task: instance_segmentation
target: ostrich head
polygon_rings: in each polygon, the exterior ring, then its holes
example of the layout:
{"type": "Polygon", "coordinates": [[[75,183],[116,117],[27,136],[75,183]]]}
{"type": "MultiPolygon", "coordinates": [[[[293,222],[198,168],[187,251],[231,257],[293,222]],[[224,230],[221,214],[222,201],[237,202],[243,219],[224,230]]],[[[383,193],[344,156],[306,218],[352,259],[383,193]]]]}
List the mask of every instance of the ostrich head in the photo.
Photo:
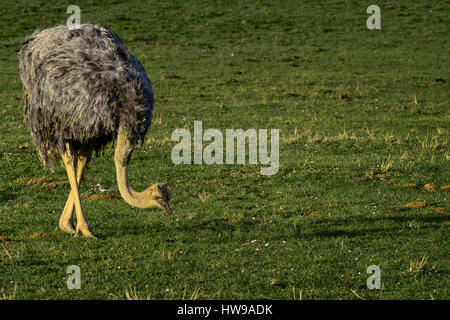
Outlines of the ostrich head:
{"type": "MultiPolygon", "coordinates": [[[[143,191],[141,192],[137,192],[130,188],[127,182],[125,182],[124,187],[128,189],[128,191],[121,191],[124,200],[134,207],[143,208],[159,207],[168,214],[173,213],[169,204],[170,197],[170,193],[166,184],[161,184],[159,183],[153,184],[143,191]]],[[[119,190],[120,188],[121,182],[119,182],[119,190]]]]}
{"type": "Polygon", "coordinates": [[[167,213],[169,214],[173,213],[169,204],[170,197],[170,193],[166,184],[161,184],[157,183],[159,184],[153,184],[146,190],[143,192],[147,194],[145,196],[149,197],[152,201],[153,205],[159,207],[167,213]]]}

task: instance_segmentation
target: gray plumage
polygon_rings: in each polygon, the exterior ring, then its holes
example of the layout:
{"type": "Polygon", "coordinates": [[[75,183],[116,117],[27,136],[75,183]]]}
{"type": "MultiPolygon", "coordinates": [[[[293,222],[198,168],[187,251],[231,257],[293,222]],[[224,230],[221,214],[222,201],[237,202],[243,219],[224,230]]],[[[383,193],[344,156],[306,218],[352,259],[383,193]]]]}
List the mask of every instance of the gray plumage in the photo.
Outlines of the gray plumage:
{"type": "Polygon", "coordinates": [[[102,147],[116,137],[119,125],[126,129],[126,135],[134,144],[143,139],[151,121],[154,99],[151,84],[143,67],[117,35],[104,26],[85,24],[76,29],[70,29],[64,25],[36,32],[24,39],[20,53],[20,75],[24,86],[25,102],[24,114],[28,121],[32,137],[38,149],[40,156],[44,163],[54,157],[65,152],[65,142],[70,142],[78,153],[89,153],[102,147]]]}

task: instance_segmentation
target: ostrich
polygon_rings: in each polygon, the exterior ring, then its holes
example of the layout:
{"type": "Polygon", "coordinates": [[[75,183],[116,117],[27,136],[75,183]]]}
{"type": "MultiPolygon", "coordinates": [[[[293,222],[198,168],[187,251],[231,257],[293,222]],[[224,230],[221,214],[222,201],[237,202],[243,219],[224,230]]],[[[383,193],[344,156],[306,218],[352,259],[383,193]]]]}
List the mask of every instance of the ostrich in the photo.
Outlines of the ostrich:
{"type": "Polygon", "coordinates": [[[68,175],[71,190],[59,221],[60,230],[78,235],[95,238],[91,232],[84,216],[79,194],[79,187],[83,172],[93,153],[112,141],[116,142],[114,157],[118,187],[122,198],[130,205],[138,208],[159,207],[170,214],[171,210],[169,205],[170,195],[166,184],[153,184],[142,192],[136,192],[129,186],[127,169],[135,144],[142,141],[151,122],[154,100],[151,84],[143,67],[116,34],[106,27],[92,24],[85,24],[73,30],[63,25],[36,32],[24,39],[20,53],[20,74],[24,88],[25,100],[24,115],[27,120],[31,134],[43,164],[52,163],[54,159],[61,158],[68,175]],[[74,208],[77,222],[75,229],[73,221],[74,208]]]}

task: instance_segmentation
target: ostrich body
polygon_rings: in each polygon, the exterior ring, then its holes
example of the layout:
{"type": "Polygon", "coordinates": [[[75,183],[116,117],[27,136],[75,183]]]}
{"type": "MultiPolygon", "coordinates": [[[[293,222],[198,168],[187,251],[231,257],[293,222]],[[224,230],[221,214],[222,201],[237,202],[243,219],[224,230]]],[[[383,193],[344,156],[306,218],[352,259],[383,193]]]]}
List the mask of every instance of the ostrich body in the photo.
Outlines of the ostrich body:
{"type": "Polygon", "coordinates": [[[32,137],[44,164],[56,158],[62,158],[69,179],[71,190],[58,225],[63,231],[94,238],[84,216],[79,194],[79,186],[85,167],[90,160],[93,152],[97,151],[111,141],[117,141],[114,156],[118,186],[122,197],[130,205],[141,208],[156,206],[171,214],[169,203],[170,195],[166,184],[153,184],[142,192],[136,192],[129,186],[127,169],[135,144],[142,141],[151,122],[154,100],[151,84],[143,67],[117,35],[107,28],[99,25],[85,24],[74,30],[63,25],[41,31],[37,31],[23,41],[20,53],[20,73],[25,95],[25,118],[27,118],[32,137]],[[76,229],[73,223],[73,212],[75,208],[77,222],[76,229]]]}

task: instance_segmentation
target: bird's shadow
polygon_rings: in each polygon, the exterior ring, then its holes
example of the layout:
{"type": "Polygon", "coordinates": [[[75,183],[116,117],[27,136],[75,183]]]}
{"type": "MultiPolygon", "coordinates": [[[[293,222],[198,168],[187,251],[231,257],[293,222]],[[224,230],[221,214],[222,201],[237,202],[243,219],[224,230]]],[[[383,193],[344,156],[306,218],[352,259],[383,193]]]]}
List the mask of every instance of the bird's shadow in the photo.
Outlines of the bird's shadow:
{"type": "MultiPolygon", "coordinates": [[[[413,230],[416,225],[420,225],[420,230],[436,228],[435,226],[450,221],[449,215],[432,216],[379,214],[375,217],[369,217],[365,215],[346,217],[324,217],[306,221],[298,220],[296,227],[292,227],[290,231],[293,237],[306,240],[316,238],[348,238],[390,235],[413,230]],[[414,227],[407,227],[413,221],[414,227]]],[[[97,231],[96,236],[100,239],[107,239],[125,235],[136,236],[148,234],[149,236],[162,235],[171,235],[183,233],[196,234],[206,231],[225,233],[242,232],[250,232],[261,229],[261,222],[245,219],[235,222],[224,216],[219,216],[195,220],[185,219],[176,215],[169,216],[156,211],[151,214],[161,214],[161,217],[148,219],[142,216],[134,220],[122,221],[111,227],[111,220],[104,222],[92,228],[97,231]]]]}

